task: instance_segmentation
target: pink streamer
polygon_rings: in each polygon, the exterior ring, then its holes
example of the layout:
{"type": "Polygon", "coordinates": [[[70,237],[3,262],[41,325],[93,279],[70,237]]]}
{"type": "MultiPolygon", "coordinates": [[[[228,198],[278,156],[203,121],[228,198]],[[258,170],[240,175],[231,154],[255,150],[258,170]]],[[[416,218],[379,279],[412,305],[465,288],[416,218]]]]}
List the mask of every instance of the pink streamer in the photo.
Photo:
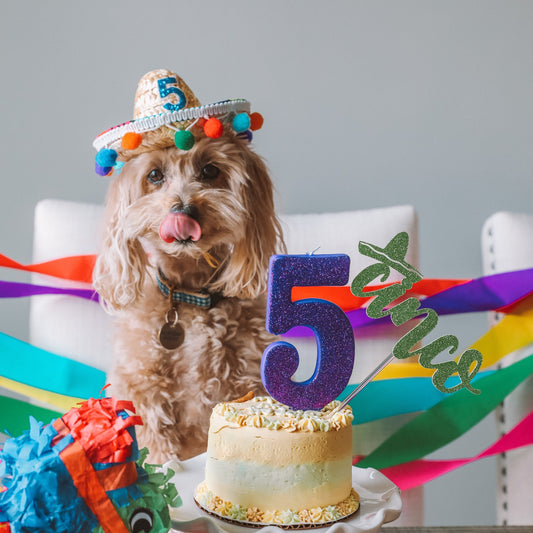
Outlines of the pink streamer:
{"type": "Polygon", "coordinates": [[[491,446],[475,457],[449,460],[418,460],[387,468],[381,471],[402,490],[407,490],[421,485],[458,468],[481,459],[522,447],[533,444],[533,411],[511,430],[491,446]]]}

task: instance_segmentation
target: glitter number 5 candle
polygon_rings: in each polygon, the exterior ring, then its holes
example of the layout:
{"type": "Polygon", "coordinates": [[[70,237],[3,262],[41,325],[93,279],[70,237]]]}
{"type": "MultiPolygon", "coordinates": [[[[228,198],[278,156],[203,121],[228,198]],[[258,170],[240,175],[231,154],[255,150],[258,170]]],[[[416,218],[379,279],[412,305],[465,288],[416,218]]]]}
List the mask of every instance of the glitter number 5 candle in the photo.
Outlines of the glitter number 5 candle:
{"type": "Polygon", "coordinates": [[[285,333],[295,326],[307,326],[313,330],[317,343],[317,359],[315,371],[310,379],[302,382],[295,382],[291,378],[299,366],[299,356],[296,348],[288,342],[280,341],[269,344],[263,355],[261,371],[263,383],[268,393],[277,400],[295,409],[320,409],[339,395],[350,381],[354,363],[354,340],[352,328],[346,315],[341,308],[329,301],[312,298],[292,302],[291,296],[292,286],[343,286],[349,281],[350,258],[343,254],[331,255],[274,255],[270,261],[266,327],[269,332],[277,335],[285,333]]]}

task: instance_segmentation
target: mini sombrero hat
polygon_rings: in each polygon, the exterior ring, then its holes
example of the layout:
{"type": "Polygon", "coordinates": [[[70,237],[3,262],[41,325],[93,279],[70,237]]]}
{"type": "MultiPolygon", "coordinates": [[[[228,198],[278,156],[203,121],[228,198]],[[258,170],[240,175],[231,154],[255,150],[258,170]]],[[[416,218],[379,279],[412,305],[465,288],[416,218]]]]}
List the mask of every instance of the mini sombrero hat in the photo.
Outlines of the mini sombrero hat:
{"type": "Polygon", "coordinates": [[[164,69],[159,69],[146,73],[139,82],[135,96],[133,119],[108,129],[96,137],[92,146],[97,150],[95,170],[99,175],[109,175],[125,161],[142,152],[174,145],[183,150],[189,150],[194,146],[195,138],[193,131],[214,138],[221,137],[227,124],[238,135],[248,140],[252,137],[251,131],[260,129],[263,123],[263,117],[258,113],[250,113],[250,103],[244,99],[231,99],[205,105],[201,105],[189,86],[174,72],[164,69]],[[117,161],[119,156],[123,161],[117,161]]]}

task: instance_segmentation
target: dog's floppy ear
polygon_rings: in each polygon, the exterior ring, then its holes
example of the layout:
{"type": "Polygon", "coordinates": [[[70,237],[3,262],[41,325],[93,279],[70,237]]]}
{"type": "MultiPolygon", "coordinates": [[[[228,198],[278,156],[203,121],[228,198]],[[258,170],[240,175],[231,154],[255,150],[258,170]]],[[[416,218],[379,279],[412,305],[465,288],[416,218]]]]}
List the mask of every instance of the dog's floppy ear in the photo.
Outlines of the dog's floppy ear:
{"type": "Polygon", "coordinates": [[[147,259],[144,249],[132,230],[128,228],[128,221],[127,212],[132,200],[132,191],[124,170],[111,185],[107,195],[104,232],[102,246],[93,271],[93,285],[101,298],[105,307],[110,311],[116,311],[134,302],[141,291],[144,280],[144,276],[147,259]]]}
{"type": "Polygon", "coordinates": [[[259,156],[250,150],[245,150],[244,154],[247,178],[244,184],[243,203],[247,213],[247,218],[245,224],[244,239],[234,244],[234,248],[219,280],[221,283],[224,295],[245,298],[255,298],[266,291],[269,259],[273,254],[285,252],[281,226],[275,212],[273,193],[273,186],[265,164],[259,156]]]}

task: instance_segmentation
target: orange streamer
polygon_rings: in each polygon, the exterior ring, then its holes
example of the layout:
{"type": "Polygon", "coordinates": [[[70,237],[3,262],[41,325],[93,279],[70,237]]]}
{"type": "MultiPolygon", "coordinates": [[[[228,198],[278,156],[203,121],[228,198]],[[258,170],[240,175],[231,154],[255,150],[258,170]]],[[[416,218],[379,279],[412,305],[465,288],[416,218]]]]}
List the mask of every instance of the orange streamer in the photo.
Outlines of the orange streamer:
{"type": "Polygon", "coordinates": [[[26,265],[17,262],[4,255],[0,254],[0,267],[4,267],[24,271],[48,275],[54,277],[76,281],[86,283],[91,283],[94,266],[96,259],[96,255],[83,255],[60,258],[41,263],[26,265]]]}
{"type": "MultiPolygon", "coordinates": [[[[89,255],[71,256],[31,265],[24,265],[13,260],[4,255],[0,254],[0,267],[9,268],[48,275],[59,278],[86,283],[92,283],[92,275],[97,255],[89,255]]],[[[349,286],[340,287],[330,286],[316,286],[312,287],[292,287],[292,301],[310,298],[316,298],[331,301],[347,312],[362,307],[367,302],[369,298],[359,298],[352,294],[349,286]]],[[[422,279],[411,288],[406,294],[414,296],[429,296],[469,281],[468,279],[422,279]]],[[[391,283],[372,285],[371,290],[382,288],[391,285],[391,283]]]]}

